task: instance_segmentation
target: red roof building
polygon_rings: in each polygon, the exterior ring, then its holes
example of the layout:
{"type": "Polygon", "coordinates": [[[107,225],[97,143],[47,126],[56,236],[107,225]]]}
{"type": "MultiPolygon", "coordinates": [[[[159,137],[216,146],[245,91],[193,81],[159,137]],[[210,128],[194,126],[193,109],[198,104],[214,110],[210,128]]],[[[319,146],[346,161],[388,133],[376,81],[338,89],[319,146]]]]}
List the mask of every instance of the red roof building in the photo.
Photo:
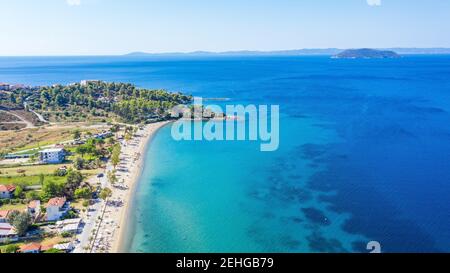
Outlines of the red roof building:
{"type": "Polygon", "coordinates": [[[40,252],[42,247],[41,244],[37,243],[29,243],[31,244],[24,245],[20,247],[20,252],[23,253],[38,253],[40,252]]]}
{"type": "Polygon", "coordinates": [[[0,185],[0,199],[8,199],[12,198],[14,192],[16,188],[14,185],[0,185]]]}
{"type": "Polygon", "coordinates": [[[58,207],[60,208],[64,206],[66,202],[67,201],[65,197],[56,197],[58,198],[53,198],[48,201],[47,206],[47,207],[51,206],[58,207]]]}

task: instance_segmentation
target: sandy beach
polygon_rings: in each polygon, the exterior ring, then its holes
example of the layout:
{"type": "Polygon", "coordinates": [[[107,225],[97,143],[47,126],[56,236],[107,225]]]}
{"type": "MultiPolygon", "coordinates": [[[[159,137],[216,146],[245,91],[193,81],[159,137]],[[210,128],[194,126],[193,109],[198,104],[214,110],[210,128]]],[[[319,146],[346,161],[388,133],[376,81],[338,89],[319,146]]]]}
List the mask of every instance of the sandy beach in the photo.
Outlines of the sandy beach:
{"type": "Polygon", "coordinates": [[[155,133],[170,122],[161,122],[147,125],[146,125],[143,130],[139,130],[134,138],[127,143],[122,143],[122,148],[121,161],[116,170],[116,175],[119,181],[118,185],[113,186],[107,185],[113,192],[107,203],[104,204],[100,222],[98,227],[98,231],[95,237],[92,252],[100,252],[115,253],[120,252],[123,242],[126,230],[127,220],[130,220],[127,216],[133,196],[134,189],[139,179],[144,162],[144,157],[147,147],[155,133]]]}

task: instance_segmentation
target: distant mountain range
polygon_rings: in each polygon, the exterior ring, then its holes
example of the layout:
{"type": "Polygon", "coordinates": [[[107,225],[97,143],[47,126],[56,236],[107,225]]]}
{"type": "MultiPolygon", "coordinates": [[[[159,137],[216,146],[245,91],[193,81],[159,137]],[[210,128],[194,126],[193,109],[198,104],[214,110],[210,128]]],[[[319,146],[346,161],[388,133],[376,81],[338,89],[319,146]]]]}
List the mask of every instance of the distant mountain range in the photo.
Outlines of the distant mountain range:
{"type": "MultiPolygon", "coordinates": [[[[138,52],[134,52],[124,55],[125,56],[135,57],[148,56],[270,56],[274,56],[278,55],[283,56],[291,56],[314,55],[329,55],[331,56],[336,55],[346,50],[347,49],[329,48],[324,49],[304,49],[292,50],[270,51],[235,51],[217,52],[199,51],[184,53],[175,52],[171,53],[154,53],[138,52]]],[[[450,54],[450,48],[379,48],[376,50],[391,51],[401,55],[416,54],[450,54]]]]}

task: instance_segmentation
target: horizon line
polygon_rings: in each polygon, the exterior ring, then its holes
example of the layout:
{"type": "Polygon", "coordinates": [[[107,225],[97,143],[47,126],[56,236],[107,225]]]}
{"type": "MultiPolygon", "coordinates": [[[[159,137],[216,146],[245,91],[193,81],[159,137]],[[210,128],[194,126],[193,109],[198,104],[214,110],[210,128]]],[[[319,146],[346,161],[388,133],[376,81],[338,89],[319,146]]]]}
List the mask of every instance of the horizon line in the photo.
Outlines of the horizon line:
{"type": "MultiPolygon", "coordinates": [[[[0,55],[0,57],[72,57],[123,57],[137,55],[208,55],[224,55],[228,54],[232,55],[258,54],[275,54],[286,55],[286,53],[292,53],[300,51],[330,51],[354,49],[366,49],[364,48],[380,50],[441,50],[450,51],[450,47],[362,47],[342,48],[332,47],[316,48],[310,47],[312,48],[287,49],[269,50],[255,50],[245,49],[239,50],[217,51],[200,50],[192,51],[152,52],[142,51],[130,51],[126,53],[106,54],[98,53],[100,54],[50,54],[38,55],[34,54],[14,55],[0,55]]],[[[329,55],[333,53],[305,53],[302,55],[329,55]]],[[[437,55],[441,53],[433,53],[437,55]]],[[[402,54],[408,54],[407,52],[402,54]]]]}

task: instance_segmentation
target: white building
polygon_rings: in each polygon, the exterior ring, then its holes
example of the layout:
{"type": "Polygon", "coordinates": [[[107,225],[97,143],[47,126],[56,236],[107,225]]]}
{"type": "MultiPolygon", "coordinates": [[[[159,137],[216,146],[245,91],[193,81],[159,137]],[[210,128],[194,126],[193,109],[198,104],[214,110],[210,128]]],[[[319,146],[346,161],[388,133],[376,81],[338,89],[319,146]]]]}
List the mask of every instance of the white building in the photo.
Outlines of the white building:
{"type": "Polygon", "coordinates": [[[9,199],[13,198],[14,192],[16,188],[15,186],[11,185],[0,185],[0,199],[9,199]]]}
{"type": "Polygon", "coordinates": [[[74,245],[71,243],[66,243],[62,244],[58,244],[53,246],[54,249],[56,249],[66,252],[70,252],[75,249],[74,245]]]}
{"type": "Polygon", "coordinates": [[[47,204],[46,210],[47,218],[46,216],[47,221],[57,221],[61,219],[68,211],[70,207],[70,206],[65,197],[61,198],[53,198],[49,200],[47,204]]]}
{"type": "Polygon", "coordinates": [[[39,152],[40,160],[42,163],[49,164],[55,164],[62,163],[65,159],[65,150],[62,148],[56,148],[54,149],[47,149],[39,152]]]}
{"type": "Polygon", "coordinates": [[[80,232],[82,223],[82,219],[78,218],[76,219],[69,219],[62,221],[58,221],[56,224],[57,228],[59,229],[60,233],[66,233],[66,232],[70,233],[77,234],[80,232]]]}
{"type": "Polygon", "coordinates": [[[80,80],[80,85],[82,86],[86,86],[91,83],[98,84],[102,82],[99,80],[82,80],[81,82],[80,80]]]}
{"type": "Polygon", "coordinates": [[[9,242],[14,242],[18,241],[19,238],[16,232],[12,226],[8,223],[0,223],[0,244],[6,243],[9,242]]]}

